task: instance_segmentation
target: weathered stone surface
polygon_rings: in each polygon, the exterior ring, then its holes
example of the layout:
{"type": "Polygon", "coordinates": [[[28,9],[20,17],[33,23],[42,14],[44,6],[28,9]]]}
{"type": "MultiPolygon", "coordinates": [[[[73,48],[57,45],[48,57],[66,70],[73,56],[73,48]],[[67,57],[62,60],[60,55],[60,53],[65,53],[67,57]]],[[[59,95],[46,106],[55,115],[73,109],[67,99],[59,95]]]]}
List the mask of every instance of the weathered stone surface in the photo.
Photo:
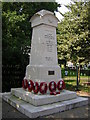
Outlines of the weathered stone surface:
{"type": "Polygon", "coordinates": [[[0,93],[0,120],[2,119],[2,93],[0,93]]]}
{"type": "Polygon", "coordinates": [[[60,112],[71,109],[77,107],[84,106],[82,105],[87,105],[88,103],[88,98],[79,97],[69,100],[64,101],[51,104],[44,105],[40,106],[36,106],[32,105],[31,104],[21,100],[21,99],[18,98],[14,96],[10,93],[6,94],[3,94],[3,99],[13,106],[22,113],[29,117],[30,118],[36,118],[40,116],[49,115],[55,113],[60,112]]]}
{"type": "Polygon", "coordinates": [[[56,18],[52,12],[46,10],[42,10],[38,12],[31,18],[31,24],[33,28],[32,38],[31,49],[30,62],[28,66],[26,68],[26,73],[25,78],[29,80],[31,79],[32,80],[41,83],[39,82],[44,82],[48,83],[53,80],[56,82],[60,80],[61,78],[61,70],[59,64],[58,66],[57,51],[57,46],[56,33],[56,29],[58,22],[57,18],[56,18]]]}
{"type": "Polygon", "coordinates": [[[74,92],[66,90],[61,91],[61,93],[56,95],[44,94],[46,95],[40,95],[34,94],[30,92],[23,90],[23,88],[13,88],[12,90],[11,88],[11,93],[16,96],[24,100],[25,101],[26,101],[32,104],[33,105],[37,106],[42,105],[48,104],[51,103],[49,104],[57,102],[62,101],[73,99],[77,97],[76,92],[74,92]]]}

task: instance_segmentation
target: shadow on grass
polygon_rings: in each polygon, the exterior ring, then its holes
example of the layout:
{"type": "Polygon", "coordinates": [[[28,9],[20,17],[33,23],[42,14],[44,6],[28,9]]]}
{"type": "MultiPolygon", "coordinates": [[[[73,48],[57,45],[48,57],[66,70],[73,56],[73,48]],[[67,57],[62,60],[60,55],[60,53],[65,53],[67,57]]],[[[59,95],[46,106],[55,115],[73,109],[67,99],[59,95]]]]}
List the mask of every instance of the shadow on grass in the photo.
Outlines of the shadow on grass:
{"type": "Polygon", "coordinates": [[[86,92],[90,92],[90,90],[88,86],[85,86],[79,85],[79,89],[82,91],[86,92]]]}
{"type": "Polygon", "coordinates": [[[66,87],[65,87],[67,90],[74,91],[76,90],[76,86],[71,84],[65,83],[66,87]]]}
{"type": "MultiPolygon", "coordinates": [[[[66,85],[66,89],[72,91],[76,91],[77,86],[72,84],[65,83],[66,85]]],[[[84,86],[83,86],[79,84],[78,89],[78,91],[89,92],[90,92],[90,89],[88,87],[84,86]]]]}
{"type": "Polygon", "coordinates": [[[76,82],[76,80],[63,80],[66,82],[76,82]]]}

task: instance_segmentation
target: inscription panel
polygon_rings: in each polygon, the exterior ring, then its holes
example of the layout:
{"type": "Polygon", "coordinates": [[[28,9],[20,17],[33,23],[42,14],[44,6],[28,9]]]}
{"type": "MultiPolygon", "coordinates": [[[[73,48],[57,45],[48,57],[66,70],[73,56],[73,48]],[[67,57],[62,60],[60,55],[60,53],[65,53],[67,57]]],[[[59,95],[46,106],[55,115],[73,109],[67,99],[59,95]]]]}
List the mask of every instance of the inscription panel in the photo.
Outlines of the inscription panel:
{"type": "Polygon", "coordinates": [[[48,56],[45,57],[46,61],[53,61],[53,58],[51,57],[46,57],[48,56]]]}
{"type": "Polygon", "coordinates": [[[55,39],[54,35],[54,31],[49,30],[45,30],[44,33],[44,40],[45,46],[46,50],[45,48],[46,53],[44,54],[46,54],[45,57],[45,61],[48,62],[53,62],[53,57],[54,49],[55,45],[54,47],[55,40],[53,39],[55,39]]]}
{"type": "Polygon", "coordinates": [[[45,33],[44,37],[45,39],[46,46],[47,52],[53,52],[54,42],[54,36],[52,31],[50,31],[46,30],[45,33]]]}

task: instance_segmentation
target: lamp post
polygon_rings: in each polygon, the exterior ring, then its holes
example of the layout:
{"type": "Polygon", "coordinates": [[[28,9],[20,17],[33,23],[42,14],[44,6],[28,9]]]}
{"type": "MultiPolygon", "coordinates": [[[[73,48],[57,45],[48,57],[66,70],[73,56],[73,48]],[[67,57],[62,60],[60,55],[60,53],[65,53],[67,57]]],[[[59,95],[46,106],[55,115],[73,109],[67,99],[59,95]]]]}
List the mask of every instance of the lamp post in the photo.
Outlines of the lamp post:
{"type": "Polygon", "coordinates": [[[79,64],[78,62],[76,66],[77,70],[77,79],[76,83],[77,87],[76,85],[76,90],[78,90],[78,84],[79,86],[78,78],[78,74],[79,64]]]}

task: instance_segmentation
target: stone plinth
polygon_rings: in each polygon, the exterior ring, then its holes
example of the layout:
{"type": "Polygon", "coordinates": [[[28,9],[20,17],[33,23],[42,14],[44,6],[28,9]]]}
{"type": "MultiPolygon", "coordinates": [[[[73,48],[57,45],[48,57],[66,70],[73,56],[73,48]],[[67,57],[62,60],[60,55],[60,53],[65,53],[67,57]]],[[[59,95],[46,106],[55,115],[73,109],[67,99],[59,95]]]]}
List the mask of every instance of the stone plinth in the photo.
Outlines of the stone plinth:
{"type": "MultiPolygon", "coordinates": [[[[58,102],[53,103],[39,106],[35,106],[31,104],[24,100],[24,102],[19,96],[19,98],[13,95],[11,94],[13,93],[4,93],[2,97],[3,97],[4,100],[14,107],[19,111],[24,114],[30,118],[36,118],[41,116],[48,115],[55,113],[60,112],[74,108],[79,107],[85,105],[89,104],[88,103],[88,98],[79,97],[75,97],[75,98],[69,100],[65,100],[58,102]]],[[[57,100],[58,96],[55,96],[55,97],[57,100]]],[[[41,102],[42,97],[38,99],[40,99],[41,102]]],[[[53,98],[54,96],[49,96],[53,98]]]]}
{"type": "Polygon", "coordinates": [[[21,88],[15,88],[17,89],[12,89],[11,91],[12,95],[16,96],[16,97],[20,98],[25,101],[30,103],[31,104],[35,106],[46,105],[44,104],[49,104],[61,101],[69,100],[72,99],[77,98],[77,97],[76,93],[71,91],[65,90],[61,91],[61,94],[53,95],[48,94],[42,95],[33,94],[33,93],[26,91],[21,88]]]}

